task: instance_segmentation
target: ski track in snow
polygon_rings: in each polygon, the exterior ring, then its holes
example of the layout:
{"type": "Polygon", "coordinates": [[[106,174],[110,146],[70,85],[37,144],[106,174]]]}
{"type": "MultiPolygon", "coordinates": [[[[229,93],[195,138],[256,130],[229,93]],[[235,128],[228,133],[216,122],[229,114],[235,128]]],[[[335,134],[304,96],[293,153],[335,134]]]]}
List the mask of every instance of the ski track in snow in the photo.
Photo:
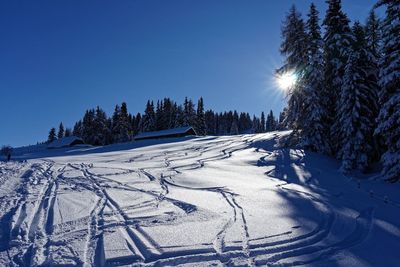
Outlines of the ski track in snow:
{"type": "MultiPolygon", "coordinates": [[[[0,262],[12,266],[73,265],[93,266],[134,264],[138,265],[219,264],[230,266],[281,265],[291,266],[317,263],[340,252],[362,243],[369,236],[374,220],[375,206],[371,205],[359,210],[352,220],[352,228],[339,240],[330,239],[334,228],[344,226],[343,215],[339,214],[323,192],[318,192],[308,185],[312,178],[306,179],[304,184],[294,183],[289,179],[282,179],[279,168],[287,168],[276,163],[277,151],[271,144],[262,148],[254,144],[267,143],[275,144],[278,134],[261,134],[188,141],[164,148],[135,151],[128,150],[121,153],[97,158],[92,155],[27,161],[10,166],[5,163],[0,166],[0,200],[2,204],[0,211],[0,262]],[[208,169],[208,163],[213,164],[227,160],[237,153],[248,151],[258,155],[257,166],[264,168],[270,167],[263,176],[273,184],[277,193],[300,199],[312,206],[318,216],[315,227],[309,231],[296,232],[297,225],[283,231],[253,237],[249,220],[254,215],[246,207],[246,195],[240,194],[232,186],[197,186],[180,183],[180,177],[186,173],[201,172],[208,169]],[[200,219],[212,213],[219,221],[214,237],[204,244],[178,245],[173,249],[160,243],[158,237],[152,235],[151,229],[163,224],[177,226],[200,219]],[[176,198],[175,190],[189,194],[212,194],[226,207],[223,215],[219,215],[195,204],[176,198]],[[92,194],[90,201],[81,200],[68,197],[71,193],[92,194]],[[79,208],[74,208],[70,215],[64,206],[69,201],[77,201],[79,208]],[[120,194],[131,194],[139,197],[128,204],[123,201],[120,194]],[[114,251],[106,240],[115,240],[121,244],[118,251],[114,251]],[[117,233],[118,239],[109,239],[117,233]],[[131,180],[125,177],[137,177],[131,180]]],[[[297,168],[301,168],[302,155],[296,160],[288,160],[297,168]]]]}

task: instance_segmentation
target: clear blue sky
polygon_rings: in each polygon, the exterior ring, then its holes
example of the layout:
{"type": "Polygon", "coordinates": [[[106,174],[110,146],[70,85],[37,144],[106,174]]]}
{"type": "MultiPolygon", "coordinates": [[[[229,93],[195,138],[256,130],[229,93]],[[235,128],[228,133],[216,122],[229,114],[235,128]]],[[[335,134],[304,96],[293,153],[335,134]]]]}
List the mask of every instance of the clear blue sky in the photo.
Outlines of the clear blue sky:
{"type": "MultiPolygon", "coordinates": [[[[146,100],[170,97],[181,103],[186,95],[196,101],[198,97],[204,96],[206,107],[219,111],[234,109],[257,114],[272,109],[278,113],[284,106],[284,94],[275,87],[272,77],[273,71],[281,62],[279,51],[281,22],[293,2],[305,15],[311,0],[254,0],[250,1],[208,0],[73,1],[17,1],[0,1],[0,102],[0,144],[9,144],[16,146],[31,144],[45,140],[50,127],[57,127],[61,120],[68,127],[83,116],[84,110],[100,105],[110,114],[116,104],[126,100],[130,113],[143,112],[146,100]]],[[[350,18],[364,20],[375,0],[344,0],[343,5],[350,18]]],[[[325,1],[315,1],[323,17],[326,6],[325,1]]]]}

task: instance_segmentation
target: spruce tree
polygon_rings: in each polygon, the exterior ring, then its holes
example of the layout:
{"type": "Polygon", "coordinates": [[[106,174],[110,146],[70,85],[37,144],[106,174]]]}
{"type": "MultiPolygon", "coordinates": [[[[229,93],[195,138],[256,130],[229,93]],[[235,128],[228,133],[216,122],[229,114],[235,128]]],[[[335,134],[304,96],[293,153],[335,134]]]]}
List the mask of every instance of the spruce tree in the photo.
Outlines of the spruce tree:
{"type": "Polygon", "coordinates": [[[62,139],[64,137],[64,133],[65,133],[64,127],[62,123],[62,121],[59,126],[59,128],[57,136],[58,139],[62,139]]]}
{"type": "Polygon", "coordinates": [[[400,180],[400,90],[400,14],[400,0],[380,0],[376,6],[386,5],[386,16],[383,22],[382,31],[382,58],[380,62],[380,76],[379,83],[381,87],[381,91],[379,97],[381,107],[378,119],[378,126],[375,133],[382,138],[386,146],[386,150],[381,159],[383,166],[383,176],[388,180],[394,182],[400,180]]]}
{"type": "Polygon", "coordinates": [[[381,43],[381,22],[374,11],[375,10],[371,10],[367,19],[367,21],[365,27],[365,31],[366,41],[369,49],[375,58],[379,59],[380,57],[381,43]]]}
{"type": "Polygon", "coordinates": [[[147,102],[144,114],[142,118],[142,127],[143,132],[153,131],[156,129],[155,120],[155,114],[153,102],[147,101],[147,102]]]}
{"type": "Polygon", "coordinates": [[[196,125],[195,129],[197,134],[203,136],[207,134],[206,129],[207,131],[206,123],[205,119],[204,106],[203,98],[201,96],[198,102],[196,116],[196,125]]]}
{"type": "Polygon", "coordinates": [[[108,127],[107,116],[105,112],[98,106],[97,106],[93,123],[93,134],[94,132],[93,141],[93,145],[104,145],[108,144],[109,140],[110,131],[108,127]]]}
{"type": "Polygon", "coordinates": [[[287,124],[291,126],[296,131],[302,128],[302,120],[305,114],[303,105],[304,101],[304,93],[302,79],[307,62],[307,35],[306,35],[304,22],[300,14],[293,5],[288,14],[284,22],[282,29],[282,38],[283,38],[280,49],[281,54],[285,57],[284,66],[277,70],[278,75],[282,75],[286,72],[294,72],[297,77],[297,81],[292,87],[288,89],[288,94],[289,98],[288,103],[288,107],[286,117],[287,124]]]}
{"type": "Polygon", "coordinates": [[[193,103],[191,99],[185,98],[184,107],[184,126],[195,126],[196,122],[196,117],[195,108],[193,103]]]}
{"type": "Polygon", "coordinates": [[[321,95],[322,99],[322,103],[327,112],[327,116],[323,119],[330,127],[330,146],[333,154],[336,154],[339,148],[338,143],[339,145],[340,128],[338,116],[338,101],[343,82],[343,78],[352,39],[351,34],[351,30],[349,24],[349,20],[346,15],[342,10],[341,4],[341,0],[328,0],[328,7],[323,24],[325,26],[324,43],[324,59],[325,63],[324,76],[324,89],[321,95]]]}
{"type": "Polygon", "coordinates": [[[330,125],[326,124],[325,119],[327,115],[326,107],[323,103],[322,99],[323,99],[322,93],[324,88],[323,71],[324,66],[322,50],[323,43],[319,23],[318,12],[314,4],[311,4],[306,26],[308,37],[307,47],[308,55],[308,62],[304,77],[304,90],[305,94],[304,101],[304,107],[306,116],[304,116],[303,127],[301,134],[302,140],[302,145],[307,149],[324,153],[329,154],[330,150],[328,141],[329,137],[329,129],[330,125]]]}
{"type": "Polygon", "coordinates": [[[94,144],[94,127],[95,110],[91,109],[86,111],[82,121],[82,138],[86,144],[94,144]]]}
{"type": "Polygon", "coordinates": [[[260,132],[265,132],[266,130],[266,121],[264,112],[261,112],[260,125],[261,123],[260,128],[260,132]]]}
{"type": "Polygon", "coordinates": [[[124,101],[121,105],[121,111],[119,119],[119,142],[126,142],[131,140],[132,134],[131,124],[129,119],[129,115],[127,107],[127,105],[124,101]]]}
{"type": "Polygon", "coordinates": [[[80,119],[79,121],[75,123],[72,134],[75,136],[80,137],[82,136],[82,122],[80,119]]]}
{"type": "Polygon", "coordinates": [[[56,141],[56,130],[54,127],[50,129],[48,137],[47,143],[50,143],[54,141],[55,139],[56,141]]]}
{"type": "Polygon", "coordinates": [[[266,131],[268,132],[276,130],[276,121],[272,110],[271,109],[268,115],[267,114],[266,127],[266,131]]]}
{"type": "Polygon", "coordinates": [[[345,73],[339,103],[339,124],[341,128],[339,139],[341,144],[338,157],[342,159],[341,171],[346,172],[354,169],[365,171],[371,162],[374,156],[373,133],[375,126],[375,120],[377,112],[377,81],[369,79],[369,72],[370,64],[369,60],[370,56],[368,51],[363,27],[357,21],[353,28],[354,39],[350,55],[345,69],[345,73]]]}

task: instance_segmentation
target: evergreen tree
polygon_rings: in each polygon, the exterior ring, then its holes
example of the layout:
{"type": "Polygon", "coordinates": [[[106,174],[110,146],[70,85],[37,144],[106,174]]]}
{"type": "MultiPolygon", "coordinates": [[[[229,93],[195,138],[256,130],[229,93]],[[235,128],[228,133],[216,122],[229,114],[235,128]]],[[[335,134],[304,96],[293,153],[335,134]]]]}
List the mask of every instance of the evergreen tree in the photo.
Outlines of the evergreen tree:
{"type": "Polygon", "coordinates": [[[313,151],[317,151],[328,154],[330,153],[329,142],[329,129],[330,125],[326,124],[327,112],[326,107],[323,103],[323,98],[324,80],[323,70],[324,66],[322,50],[323,43],[320,30],[318,12],[314,4],[311,4],[306,25],[308,37],[308,45],[307,49],[308,53],[308,60],[307,69],[304,76],[304,93],[305,91],[304,103],[305,113],[303,127],[301,134],[302,139],[302,143],[304,147],[313,151]]]}
{"type": "Polygon", "coordinates": [[[230,130],[230,134],[232,135],[236,135],[239,134],[238,125],[238,124],[237,120],[234,119],[231,124],[230,130]]]}
{"type": "Polygon", "coordinates": [[[265,132],[266,130],[266,124],[265,115],[263,111],[261,114],[260,125],[261,123],[260,128],[260,132],[265,132]]]}
{"type": "Polygon", "coordinates": [[[65,132],[64,136],[67,137],[71,136],[72,134],[72,132],[70,128],[66,128],[65,131],[65,132]]]}
{"type": "Polygon", "coordinates": [[[119,136],[119,142],[126,142],[131,140],[132,138],[132,130],[128,112],[127,105],[124,101],[121,105],[121,111],[119,123],[120,124],[119,129],[120,129],[119,136]]]}
{"type": "Polygon", "coordinates": [[[184,126],[195,126],[196,122],[196,117],[195,108],[193,103],[191,99],[189,99],[185,98],[184,105],[184,126]]]}
{"type": "Polygon", "coordinates": [[[204,109],[204,104],[203,99],[201,96],[200,99],[198,101],[196,117],[196,125],[195,129],[197,134],[203,136],[207,134],[207,129],[206,125],[204,109]]]}
{"type": "Polygon", "coordinates": [[[155,114],[155,127],[157,131],[166,129],[165,128],[164,121],[164,117],[163,102],[157,101],[156,109],[155,114]]]}
{"type": "Polygon", "coordinates": [[[374,155],[373,138],[373,133],[375,126],[374,120],[377,113],[377,81],[370,80],[368,76],[368,69],[370,68],[369,59],[370,56],[368,52],[363,27],[357,22],[353,26],[354,39],[350,56],[346,65],[344,79],[339,104],[339,120],[341,128],[341,136],[340,134],[341,146],[338,155],[342,160],[341,170],[347,172],[353,169],[357,169],[364,172],[371,162],[374,155]]]}
{"type": "Polygon", "coordinates": [[[206,130],[207,134],[211,135],[215,135],[217,134],[216,129],[216,116],[212,110],[207,110],[205,113],[204,117],[205,117],[206,130]]]}
{"type": "Polygon", "coordinates": [[[266,126],[266,130],[267,132],[276,130],[276,121],[272,110],[271,109],[268,115],[267,114],[266,126]]]}
{"type": "Polygon", "coordinates": [[[153,102],[147,101],[146,107],[142,120],[142,124],[143,130],[144,132],[153,131],[156,129],[155,120],[155,114],[153,102]]]}
{"type": "Polygon", "coordinates": [[[138,133],[143,131],[142,126],[142,117],[140,113],[137,113],[135,117],[134,122],[133,131],[134,135],[138,134],[138,133]]]}
{"type": "Polygon", "coordinates": [[[374,11],[374,10],[370,11],[366,24],[365,29],[365,31],[366,41],[370,51],[375,58],[378,59],[380,58],[381,34],[382,36],[381,29],[381,22],[374,11]]]}
{"type": "Polygon", "coordinates": [[[54,127],[50,129],[48,137],[47,143],[50,143],[54,141],[55,139],[56,141],[56,130],[54,127]]]}
{"type": "Polygon", "coordinates": [[[72,134],[75,136],[80,137],[82,137],[82,122],[80,119],[79,121],[75,123],[72,134]]]}
{"type": "Polygon", "coordinates": [[[62,123],[62,121],[59,126],[59,128],[57,136],[58,139],[62,139],[64,137],[64,133],[65,133],[64,127],[62,123]]]}
{"type": "Polygon", "coordinates": [[[82,138],[86,144],[94,144],[94,138],[93,138],[95,134],[94,131],[94,125],[95,111],[92,109],[86,111],[82,121],[82,138]]]}
{"type": "Polygon", "coordinates": [[[292,127],[296,131],[302,128],[302,121],[304,114],[305,116],[303,109],[304,95],[302,80],[303,73],[307,64],[307,35],[306,35],[304,22],[300,14],[293,5],[288,14],[284,22],[282,29],[282,36],[283,40],[281,44],[280,51],[283,56],[285,56],[285,65],[277,71],[279,75],[288,72],[294,72],[297,77],[297,81],[292,87],[288,89],[288,97],[289,95],[288,106],[286,116],[286,123],[292,127]]]}
{"type": "Polygon", "coordinates": [[[338,114],[338,101],[343,82],[343,78],[345,69],[345,65],[347,61],[352,38],[351,37],[351,30],[349,24],[349,20],[342,10],[341,4],[341,0],[328,0],[328,7],[323,24],[325,26],[324,43],[324,56],[325,64],[324,77],[325,79],[321,99],[327,115],[324,120],[330,127],[330,145],[332,153],[336,154],[338,150],[340,131],[341,128],[339,124],[338,114]]]}
{"type": "Polygon", "coordinates": [[[93,134],[94,134],[92,138],[93,140],[93,145],[104,145],[108,144],[110,137],[109,139],[110,131],[108,125],[107,116],[105,112],[99,107],[97,106],[95,113],[95,117],[93,123],[93,134]]]}
{"type": "Polygon", "coordinates": [[[381,106],[378,119],[378,126],[375,132],[378,136],[382,137],[387,149],[381,158],[383,165],[383,176],[388,180],[394,182],[400,180],[400,90],[400,14],[400,0],[379,0],[377,6],[386,5],[386,16],[383,22],[382,31],[382,58],[380,64],[381,69],[379,82],[381,89],[379,99],[381,106]]]}

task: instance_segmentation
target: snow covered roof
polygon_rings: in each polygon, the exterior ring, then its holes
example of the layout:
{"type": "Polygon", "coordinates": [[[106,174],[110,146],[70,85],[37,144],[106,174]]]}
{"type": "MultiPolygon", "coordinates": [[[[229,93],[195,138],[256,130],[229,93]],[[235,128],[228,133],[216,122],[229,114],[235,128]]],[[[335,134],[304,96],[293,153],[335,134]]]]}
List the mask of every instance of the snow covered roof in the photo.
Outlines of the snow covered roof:
{"type": "Polygon", "coordinates": [[[47,147],[50,148],[60,148],[65,147],[72,146],[76,144],[84,144],[83,140],[80,138],[76,136],[68,136],[70,137],[66,137],[59,139],[55,140],[48,145],[47,147]]]}
{"type": "Polygon", "coordinates": [[[190,135],[196,135],[196,133],[192,126],[185,126],[187,127],[182,127],[165,130],[149,132],[138,133],[140,134],[136,135],[134,139],[138,140],[139,139],[146,139],[162,137],[167,137],[180,136],[192,134],[190,135]]]}

